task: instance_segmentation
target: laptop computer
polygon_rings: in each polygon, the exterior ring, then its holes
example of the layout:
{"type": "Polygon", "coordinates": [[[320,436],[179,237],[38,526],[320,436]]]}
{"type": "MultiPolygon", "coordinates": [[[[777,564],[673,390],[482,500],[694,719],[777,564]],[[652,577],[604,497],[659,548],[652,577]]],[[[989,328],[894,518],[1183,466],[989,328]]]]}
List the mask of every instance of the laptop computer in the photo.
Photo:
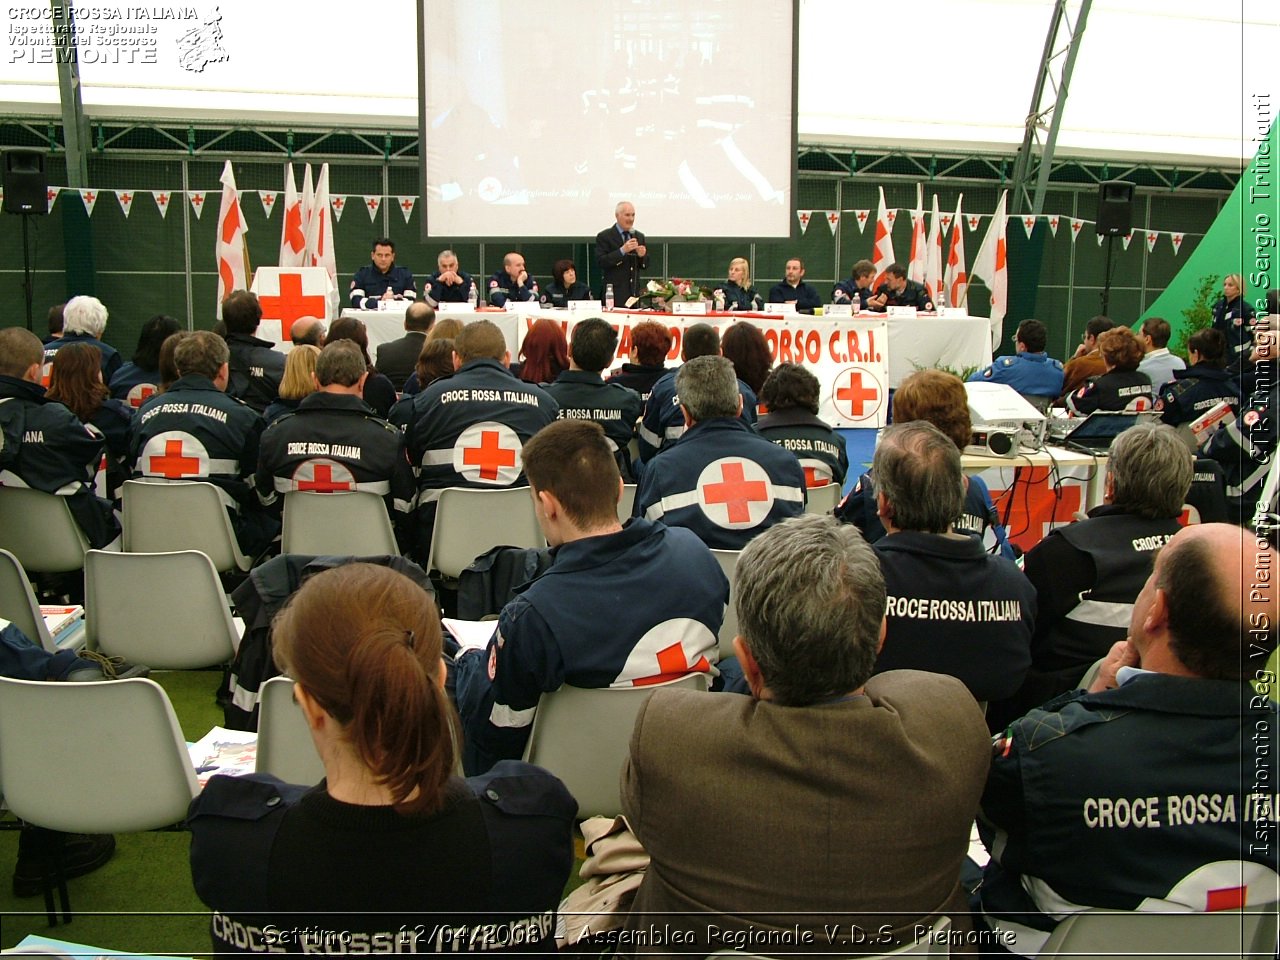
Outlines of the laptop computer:
{"type": "Polygon", "coordinates": [[[1092,453],[1105,453],[1118,435],[1136,424],[1156,421],[1159,415],[1156,411],[1127,412],[1099,411],[1090,415],[1078,423],[1060,442],[1061,446],[1083,448],[1092,453]]]}

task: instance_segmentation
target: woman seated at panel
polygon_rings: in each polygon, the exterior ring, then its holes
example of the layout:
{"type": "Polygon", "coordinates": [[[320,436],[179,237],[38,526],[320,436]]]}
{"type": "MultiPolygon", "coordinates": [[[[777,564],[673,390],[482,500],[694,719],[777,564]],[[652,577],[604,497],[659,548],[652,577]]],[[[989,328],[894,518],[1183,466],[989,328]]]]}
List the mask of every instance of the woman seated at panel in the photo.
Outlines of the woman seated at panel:
{"type": "Polygon", "coordinates": [[[1240,401],[1240,388],[1227,369],[1227,338],[1219,329],[1205,328],[1195,332],[1187,340],[1188,368],[1174,371],[1174,380],[1162,386],[1156,398],[1155,409],[1161,412],[1162,422],[1174,426],[1188,424],[1210,410],[1224,399],[1233,405],[1240,401]]]}
{"type": "Polygon", "coordinates": [[[320,573],[305,582],[273,624],[274,656],[284,671],[295,680],[294,694],[327,774],[315,787],[290,786],[269,775],[214,776],[190,808],[192,874],[197,895],[213,910],[211,933],[215,953],[244,951],[245,930],[263,939],[276,929],[303,939],[251,945],[251,949],[299,952],[440,953],[511,944],[514,950],[554,952],[555,911],[573,863],[574,801],[559,780],[542,769],[517,761],[502,761],[484,776],[464,780],[454,775],[456,716],[446,693],[439,615],[432,598],[404,575],[384,567],[356,562],[320,573]]]}
{"type": "Polygon", "coordinates": [[[751,285],[749,262],[743,258],[735,258],[730,262],[728,270],[728,279],[714,289],[713,294],[717,311],[763,311],[763,300],[751,285]]]}
{"type": "MultiPolygon", "coordinates": [[[[894,424],[925,419],[945,433],[962,452],[971,439],[972,429],[967,396],[963,382],[953,374],[935,369],[925,369],[909,375],[893,394],[891,411],[894,424]]],[[[1016,553],[1008,540],[985,483],[978,476],[965,476],[966,488],[962,513],[953,524],[953,532],[982,537],[990,528],[1003,556],[1013,559],[1016,553]]],[[[854,487],[837,508],[836,518],[856,525],[868,541],[873,543],[886,535],[878,515],[873,479],[868,473],[861,476],[854,487]]]]}
{"type": "Polygon", "coordinates": [[[765,438],[795,453],[803,469],[807,489],[831,484],[843,485],[849,467],[845,439],[818,417],[820,385],[816,377],[802,365],[784,362],[771,372],[762,387],[758,398],[769,411],[758,419],[755,429],[765,438]]]}
{"type": "Polygon", "coordinates": [[[1097,344],[1105,365],[1105,373],[1067,395],[1066,406],[1072,416],[1086,416],[1096,411],[1136,411],[1151,410],[1155,404],[1149,375],[1137,369],[1145,353],[1143,344],[1128,327],[1115,327],[1098,336],[1097,344]]]}
{"type": "Polygon", "coordinates": [[[553,264],[553,278],[542,292],[541,301],[542,305],[565,309],[569,300],[591,300],[591,294],[587,284],[577,281],[576,266],[572,260],[562,259],[553,264]]]}

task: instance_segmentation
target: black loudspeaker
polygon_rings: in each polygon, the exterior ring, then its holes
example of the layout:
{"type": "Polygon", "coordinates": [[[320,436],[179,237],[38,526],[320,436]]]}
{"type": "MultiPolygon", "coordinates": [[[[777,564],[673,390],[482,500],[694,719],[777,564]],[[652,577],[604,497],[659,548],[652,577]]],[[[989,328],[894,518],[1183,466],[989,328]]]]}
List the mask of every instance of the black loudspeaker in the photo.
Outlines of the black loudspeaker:
{"type": "Polygon", "coordinates": [[[43,153],[29,150],[10,150],[4,155],[3,174],[3,211],[7,213],[45,215],[49,212],[47,193],[48,186],[43,153]]]}
{"type": "Polygon", "coordinates": [[[1132,230],[1133,202],[1135,185],[1130,181],[1103,181],[1099,185],[1096,231],[1098,236],[1124,236],[1132,230]]]}

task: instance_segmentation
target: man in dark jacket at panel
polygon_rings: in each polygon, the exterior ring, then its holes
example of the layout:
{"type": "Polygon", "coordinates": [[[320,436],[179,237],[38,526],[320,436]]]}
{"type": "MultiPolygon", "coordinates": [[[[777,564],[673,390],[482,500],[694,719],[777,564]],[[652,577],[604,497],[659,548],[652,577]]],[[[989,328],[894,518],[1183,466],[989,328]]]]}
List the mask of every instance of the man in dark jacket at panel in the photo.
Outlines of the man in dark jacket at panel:
{"type": "Polygon", "coordinates": [[[426,302],[415,302],[406,309],[404,319],[405,337],[378,346],[376,352],[376,370],[387,376],[398,391],[402,391],[407,380],[413,374],[427,334],[435,323],[435,310],[426,302]]]}
{"type": "Polygon", "coordinates": [[[570,369],[560,373],[556,380],[545,388],[559,406],[558,419],[578,419],[595,421],[601,425],[612,448],[625,482],[634,482],[628,447],[643,407],[639,394],[621,385],[604,382],[600,373],[612,362],[618,341],[617,331],[601,318],[589,318],[578,323],[573,329],[569,346],[570,369]]]}
{"type": "Polygon", "coordinates": [[[230,377],[226,392],[231,396],[244,402],[260,414],[277,398],[284,371],[285,355],[273,349],[274,343],[259,338],[255,335],[262,317],[262,312],[257,296],[249,291],[239,290],[233,292],[223,301],[223,320],[227,328],[226,341],[230,351],[230,377]]]}
{"type": "Polygon", "coordinates": [[[934,305],[924,285],[908,279],[907,270],[901,264],[895,263],[886,268],[885,279],[877,289],[874,296],[868,299],[868,304],[872,310],[884,311],[891,306],[900,306],[915,307],[919,312],[933,311],[934,305]]]}
{"type": "Polygon", "coordinates": [[[928,421],[919,420],[887,427],[875,452],[873,463],[878,510],[887,535],[875,543],[888,593],[887,632],[875,672],[907,668],[951,675],[963,681],[978,702],[1007,697],[1019,688],[1030,664],[1030,641],[1036,613],[1035,590],[1011,561],[986,553],[980,539],[951,531],[952,524],[963,509],[964,488],[959,451],[954,442],[928,421]]]}

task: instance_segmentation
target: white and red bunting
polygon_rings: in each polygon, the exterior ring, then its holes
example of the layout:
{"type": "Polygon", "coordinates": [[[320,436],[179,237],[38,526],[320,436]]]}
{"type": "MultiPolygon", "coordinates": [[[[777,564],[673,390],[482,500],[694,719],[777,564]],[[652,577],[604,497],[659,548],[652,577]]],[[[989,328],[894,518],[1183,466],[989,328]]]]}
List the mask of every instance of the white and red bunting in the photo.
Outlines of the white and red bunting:
{"type": "Polygon", "coordinates": [[[1122,237],[1122,248],[1127,251],[1133,238],[1133,231],[1131,230],[1122,237]]]}
{"type": "Polygon", "coordinates": [[[1020,219],[1025,231],[1027,238],[1031,239],[1035,227],[1036,217],[1032,215],[1023,215],[1020,219]]]}
{"type": "Polygon", "coordinates": [[[860,233],[864,232],[865,228],[870,216],[871,211],[868,209],[856,209],[853,211],[860,233]]]}
{"type": "Polygon", "coordinates": [[[941,224],[944,237],[950,230],[950,227],[953,219],[953,215],[945,213],[941,215],[941,224]]]}
{"type": "Polygon", "coordinates": [[[1159,232],[1154,231],[1146,231],[1146,242],[1149,253],[1154,251],[1154,248],[1158,239],[1159,232]]]}
{"type": "Polygon", "coordinates": [[[1047,219],[1053,237],[1056,238],[1057,230],[1060,223],[1060,217],[1057,215],[1050,215],[1047,219]]]}
{"type": "Polygon", "coordinates": [[[171,198],[171,193],[162,190],[160,191],[151,191],[153,198],[162,218],[165,219],[171,198]]]}
{"type": "Polygon", "coordinates": [[[55,203],[63,188],[55,186],[51,186],[47,188],[46,195],[49,210],[51,212],[55,203]]]}
{"type": "Polygon", "coordinates": [[[99,195],[97,191],[90,188],[78,188],[77,191],[83,203],[87,214],[91,217],[95,205],[99,195]]]}
{"type": "Polygon", "coordinates": [[[126,190],[115,190],[114,192],[124,215],[128,219],[135,195],[132,191],[126,190]]]}
{"type": "Polygon", "coordinates": [[[835,234],[840,218],[839,212],[835,211],[830,211],[826,213],[826,220],[833,236],[835,234]]]}
{"type": "Polygon", "coordinates": [[[382,198],[379,196],[371,196],[367,195],[362,197],[364,205],[369,214],[371,222],[375,219],[382,203],[382,198]]]}
{"type": "Polygon", "coordinates": [[[278,198],[278,191],[258,190],[265,217],[269,220],[278,198]]]}
{"type": "Polygon", "coordinates": [[[189,193],[189,200],[197,218],[200,218],[206,199],[206,193],[203,191],[193,191],[189,193]]]}
{"type": "Polygon", "coordinates": [[[1171,233],[1170,236],[1171,242],[1174,248],[1175,256],[1179,254],[1180,247],[1184,239],[1184,235],[1180,233],[1171,233]]]}
{"type": "Polygon", "coordinates": [[[406,223],[408,222],[412,214],[417,198],[412,196],[397,196],[395,199],[406,223]]]}
{"type": "Polygon", "coordinates": [[[806,233],[807,229],[812,218],[812,211],[806,210],[800,210],[796,212],[802,235],[806,233]]]}
{"type": "Polygon", "coordinates": [[[347,202],[346,196],[342,195],[332,195],[330,203],[334,218],[335,223],[339,223],[347,202]]]}
{"type": "Polygon", "coordinates": [[[885,215],[889,226],[892,227],[896,221],[896,218],[898,214],[898,210],[895,208],[886,208],[885,215]]]}
{"type": "Polygon", "coordinates": [[[1068,220],[1071,232],[1071,239],[1073,244],[1075,243],[1080,233],[1083,226],[1083,220],[1072,218],[1068,218],[1068,220]]]}
{"type": "Polygon", "coordinates": [[[966,221],[969,231],[972,232],[977,230],[980,224],[981,216],[976,214],[971,214],[966,216],[966,221]]]}

